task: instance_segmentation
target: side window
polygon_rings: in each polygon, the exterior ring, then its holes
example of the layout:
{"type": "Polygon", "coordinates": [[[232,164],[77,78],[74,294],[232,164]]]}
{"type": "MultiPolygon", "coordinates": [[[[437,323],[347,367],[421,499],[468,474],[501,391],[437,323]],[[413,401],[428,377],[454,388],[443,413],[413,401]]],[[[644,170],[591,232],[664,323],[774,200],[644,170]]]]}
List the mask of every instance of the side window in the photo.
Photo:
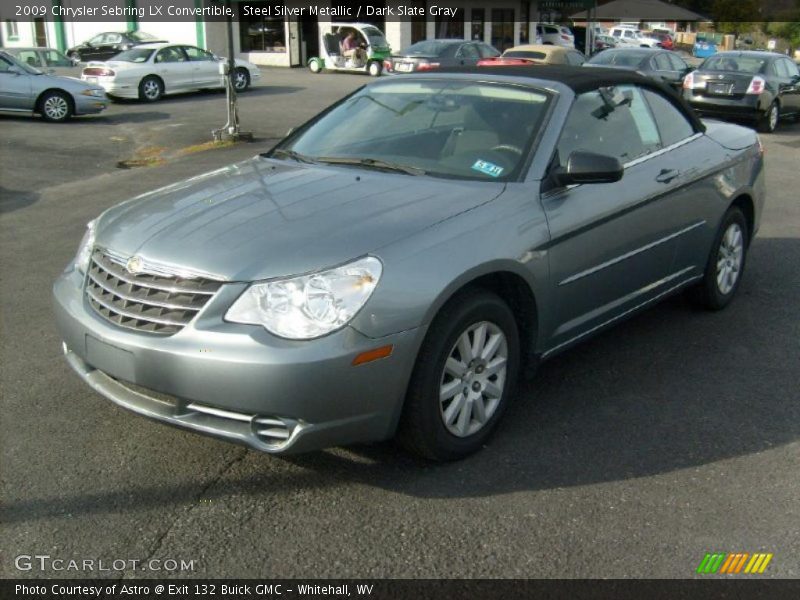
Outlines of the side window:
{"type": "Polygon", "coordinates": [[[182,62],[186,61],[186,58],[182,51],[177,47],[168,47],[159,51],[155,59],[155,63],[169,63],[182,62]]]}
{"type": "Polygon", "coordinates": [[[88,43],[97,46],[97,45],[101,45],[104,41],[106,34],[100,34],[88,40],[88,43]]]}
{"type": "Polygon", "coordinates": [[[634,38],[634,32],[630,30],[626,30],[625,32],[624,30],[624,37],[627,38],[634,38]]]}
{"type": "Polygon", "coordinates": [[[667,71],[672,70],[671,64],[666,54],[658,54],[654,57],[655,69],[661,71],[667,71]]]}
{"type": "Polygon", "coordinates": [[[797,64],[787,59],[782,59],[789,72],[789,77],[796,77],[800,76],[800,69],[797,64]]]}
{"type": "Polygon", "coordinates": [[[615,29],[611,31],[613,32],[612,33],[613,37],[618,38],[621,36],[621,30],[615,29]]]}
{"type": "Polygon", "coordinates": [[[115,33],[110,33],[106,35],[104,43],[109,44],[118,44],[122,42],[122,35],[115,33]]]}
{"type": "Polygon", "coordinates": [[[774,63],[774,68],[778,76],[784,78],[790,78],[791,76],[787,65],[786,64],[787,61],[779,60],[774,63]]]}
{"type": "Polygon", "coordinates": [[[687,63],[677,55],[673,53],[667,53],[666,55],[670,62],[673,70],[680,71],[685,71],[688,67],[687,63]]]}
{"type": "Polygon", "coordinates": [[[571,109],[558,144],[559,162],[564,165],[568,156],[577,150],[606,154],[617,158],[624,164],[658,149],[660,144],[657,126],[639,88],[634,86],[616,86],[585,93],[578,96],[571,109]]]}
{"type": "Polygon", "coordinates": [[[190,46],[184,46],[183,49],[187,55],[190,61],[210,61],[214,58],[210,53],[196,47],[190,46]]]}
{"type": "Polygon", "coordinates": [[[12,63],[5,59],[5,57],[0,56],[0,73],[8,72],[10,68],[12,65],[12,63]]]}
{"type": "Polygon", "coordinates": [[[71,61],[61,54],[53,50],[45,50],[44,54],[47,65],[53,67],[65,67],[72,66],[71,61]]]}
{"type": "Polygon", "coordinates": [[[38,68],[43,66],[37,52],[33,50],[22,50],[17,55],[17,59],[22,62],[30,66],[38,68]]]}
{"type": "Polygon", "coordinates": [[[689,137],[695,133],[691,124],[688,120],[673,103],[660,94],[649,90],[644,90],[644,94],[650,106],[659,130],[662,146],[666,147],[678,142],[689,137]]]}
{"type": "Polygon", "coordinates": [[[486,44],[478,44],[478,48],[482,58],[487,58],[496,57],[500,55],[498,51],[492,47],[486,44]]]}
{"type": "Polygon", "coordinates": [[[474,44],[466,44],[460,47],[457,53],[457,57],[461,58],[472,59],[478,59],[480,56],[476,47],[474,44]]]}

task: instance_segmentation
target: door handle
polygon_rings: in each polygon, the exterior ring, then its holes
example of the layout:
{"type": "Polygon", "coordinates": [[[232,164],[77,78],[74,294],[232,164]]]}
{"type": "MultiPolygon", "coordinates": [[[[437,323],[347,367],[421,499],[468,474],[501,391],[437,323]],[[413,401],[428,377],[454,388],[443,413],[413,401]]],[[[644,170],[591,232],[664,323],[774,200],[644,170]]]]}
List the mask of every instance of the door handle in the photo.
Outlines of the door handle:
{"type": "Polygon", "coordinates": [[[676,169],[662,169],[655,179],[657,182],[664,183],[668,183],[677,177],[678,177],[679,173],[676,169]]]}

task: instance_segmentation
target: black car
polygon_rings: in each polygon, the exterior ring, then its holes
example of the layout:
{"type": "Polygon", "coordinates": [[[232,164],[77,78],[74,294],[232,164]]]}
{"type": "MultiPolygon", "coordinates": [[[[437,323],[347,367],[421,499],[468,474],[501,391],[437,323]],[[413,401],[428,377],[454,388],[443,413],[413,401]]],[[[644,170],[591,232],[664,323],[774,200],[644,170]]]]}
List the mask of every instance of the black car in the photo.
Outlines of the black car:
{"type": "Polygon", "coordinates": [[[103,32],[77,46],[67,49],[67,56],[73,60],[82,62],[95,61],[104,61],[123,51],[127,50],[137,45],[149,43],[163,43],[168,40],[161,40],[147,33],[140,31],[131,31],[127,32],[103,32]]]}
{"type": "Polygon", "coordinates": [[[584,66],[591,67],[609,67],[620,68],[637,71],[647,76],[664,81],[676,89],[681,89],[684,77],[693,70],[678,54],[666,50],[646,48],[612,48],[604,51],[591,58],[584,66]]]}
{"type": "Polygon", "coordinates": [[[685,78],[683,88],[683,96],[699,114],[706,116],[747,120],[756,124],[761,132],[773,132],[782,117],[800,117],[800,69],[791,59],[778,53],[755,51],[731,51],[718,53],[706,59],[695,72],[685,78]]]}
{"type": "Polygon", "coordinates": [[[408,47],[384,62],[384,69],[393,73],[405,73],[457,66],[476,66],[480,59],[500,56],[500,52],[490,45],[479,41],[471,41],[460,39],[433,39],[419,42],[408,47]]]}

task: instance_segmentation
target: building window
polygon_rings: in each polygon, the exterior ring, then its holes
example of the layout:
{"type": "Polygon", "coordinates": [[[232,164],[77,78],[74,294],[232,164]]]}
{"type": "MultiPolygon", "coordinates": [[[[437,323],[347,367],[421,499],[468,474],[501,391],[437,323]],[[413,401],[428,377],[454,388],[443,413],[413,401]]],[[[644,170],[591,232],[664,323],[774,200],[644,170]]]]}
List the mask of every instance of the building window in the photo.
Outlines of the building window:
{"type": "Polygon", "coordinates": [[[9,40],[15,40],[19,39],[18,21],[14,20],[6,20],[6,35],[9,40]]]}
{"type": "Polygon", "coordinates": [[[482,9],[472,9],[471,14],[471,39],[474,40],[484,41],[485,10],[481,8],[482,9]]]}
{"type": "Polygon", "coordinates": [[[405,4],[408,6],[422,9],[421,14],[422,16],[416,16],[412,17],[411,26],[411,44],[427,39],[427,21],[424,15],[427,14],[426,0],[411,0],[405,4]]]}
{"type": "Polygon", "coordinates": [[[451,39],[464,39],[464,23],[463,19],[457,20],[442,16],[437,16],[435,19],[435,38],[440,39],[448,38],[451,39]]]}
{"type": "Polygon", "coordinates": [[[530,13],[530,5],[526,2],[522,2],[520,14],[520,36],[519,44],[529,44],[530,13]]]}
{"type": "Polygon", "coordinates": [[[256,51],[281,53],[286,52],[285,31],[285,19],[281,17],[269,17],[249,15],[245,15],[240,4],[239,24],[241,52],[248,52],[256,51]]]}
{"type": "Polygon", "coordinates": [[[514,45],[513,35],[514,31],[514,9],[492,9],[491,14],[492,23],[491,28],[491,45],[502,52],[514,45]]]}

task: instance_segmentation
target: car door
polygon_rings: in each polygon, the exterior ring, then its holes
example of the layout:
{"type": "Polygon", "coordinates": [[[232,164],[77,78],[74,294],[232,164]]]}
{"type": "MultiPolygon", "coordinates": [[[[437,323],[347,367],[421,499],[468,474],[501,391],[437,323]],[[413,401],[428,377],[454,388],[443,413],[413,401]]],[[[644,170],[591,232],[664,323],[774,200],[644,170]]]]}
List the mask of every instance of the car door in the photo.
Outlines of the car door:
{"type": "Polygon", "coordinates": [[[572,152],[579,150],[615,156],[624,164],[624,175],[619,182],[546,188],[541,198],[552,237],[548,251],[551,277],[550,288],[557,312],[556,325],[548,334],[552,351],[571,342],[668,290],[675,282],[672,269],[677,243],[674,237],[684,219],[675,213],[665,186],[659,154],[661,144],[657,126],[639,87],[626,85],[583,93],[576,98],[563,128],[554,162],[563,167],[572,152]]]}
{"type": "Polygon", "coordinates": [[[180,46],[167,46],[157,51],[154,61],[156,72],[164,81],[166,93],[190,89],[194,88],[194,83],[193,66],[180,46]]]}
{"type": "Polygon", "coordinates": [[[92,38],[85,43],[84,47],[80,48],[79,51],[81,58],[83,62],[105,60],[101,58],[103,51],[103,44],[106,37],[105,32],[92,38]]]}
{"type": "Polygon", "coordinates": [[[782,58],[775,61],[775,66],[779,79],[779,87],[781,99],[781,110],[784,115],[800,113],[800,70],[797,65],[787,58],[782,58]]]}
{"type": "Polygon", "coordinates": [[[219,63],[211,53],[193,46],[183,46],[182,48],[189,60],[192,67],[193,81],[194,86],[198,88],[211,87],[220,87],[222,84],[222,78],[219,72],[219,63]]]}
{"type": "Polygon", "coordinates": [[[34,76],[24,72],[22,68],[12,63],[4,57],[0,56],[0,109],[17,111],[20,110],[33,110],[32,84],[31,78],[34,76]]]}
{"type": "Polygon", "coordinates": [[[675,88],[681,87],[682,81],[682,74],[673,68],[673,65],[666,52],[660,52],[651,58],[651,64],[655,74],[666,83],[675,88]]]}
{"type": "Polygon", "coordinates": [[[467,66],[475,66],[480,58],[480,54],[476,44],[472,43],[467,43],[460,46],[455,56],[456,60],[456,64],[467,66]]]}

